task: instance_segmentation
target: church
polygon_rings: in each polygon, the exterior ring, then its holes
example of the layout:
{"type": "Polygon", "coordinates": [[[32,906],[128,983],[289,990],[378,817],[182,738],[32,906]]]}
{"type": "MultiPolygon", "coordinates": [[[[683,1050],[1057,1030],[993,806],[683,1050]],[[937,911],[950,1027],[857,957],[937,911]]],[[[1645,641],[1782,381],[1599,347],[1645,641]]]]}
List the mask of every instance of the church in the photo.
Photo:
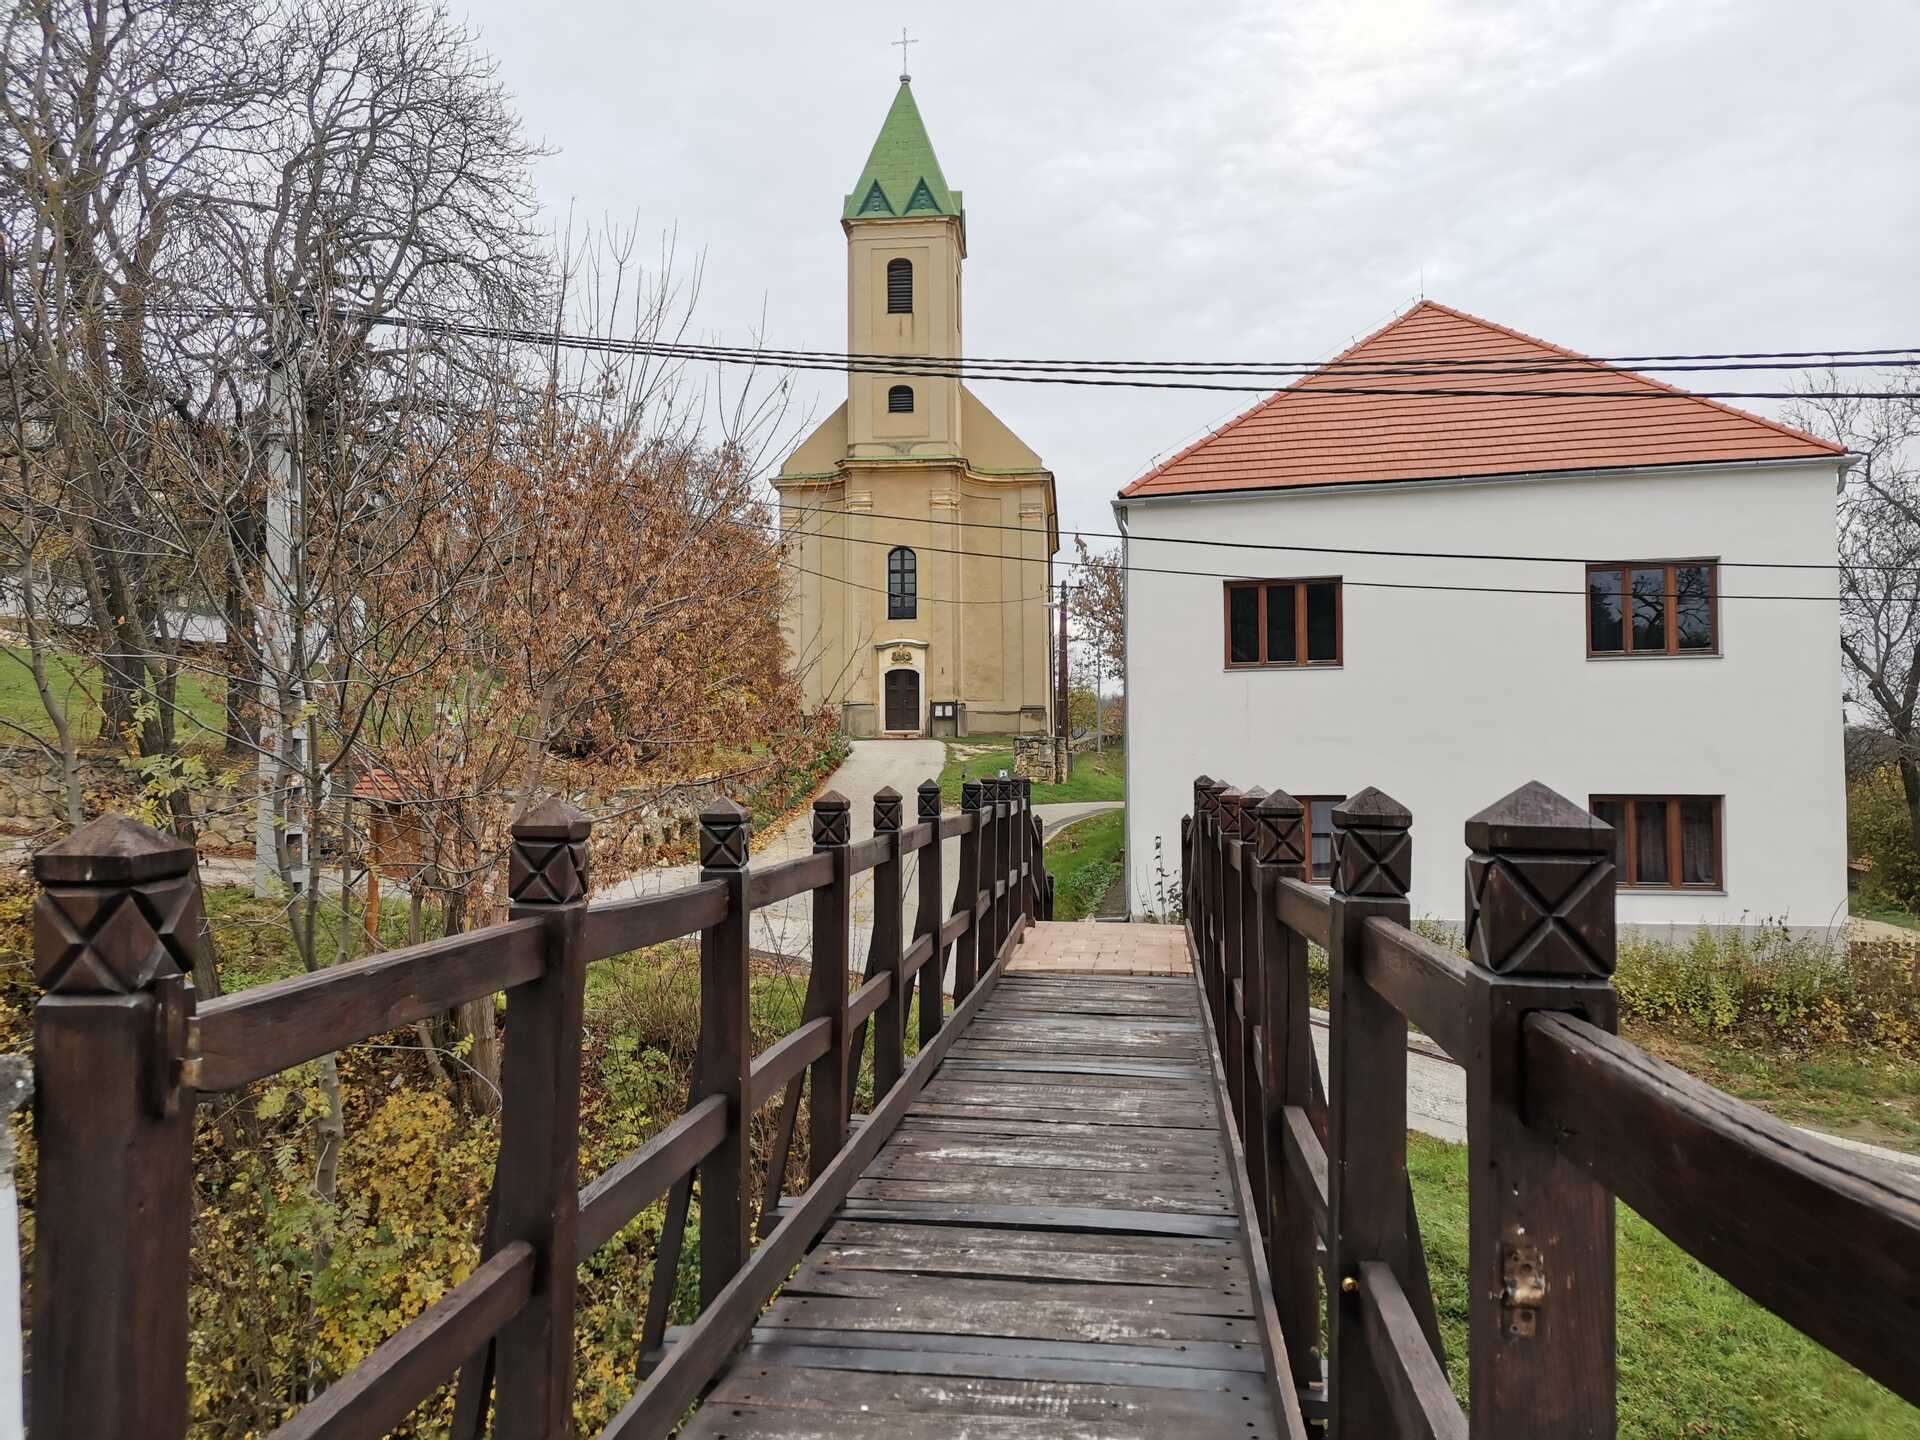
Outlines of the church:
{"type": "Polygon", "coordinates": [[[961,382],[966,225],[961,192],[949,189],[904,74],[896,97],[840,217],[848,248],[847,349],[855,358],[846,399],[788,458],[775,482],[790,564],[783,622],[790,652],[805,674],[808,703],[837,706],[846,733],[858,737],[1051,732],[1053,703],[1048,597],[1059,533],[1053,476],[1040,459],[961,382]]]}

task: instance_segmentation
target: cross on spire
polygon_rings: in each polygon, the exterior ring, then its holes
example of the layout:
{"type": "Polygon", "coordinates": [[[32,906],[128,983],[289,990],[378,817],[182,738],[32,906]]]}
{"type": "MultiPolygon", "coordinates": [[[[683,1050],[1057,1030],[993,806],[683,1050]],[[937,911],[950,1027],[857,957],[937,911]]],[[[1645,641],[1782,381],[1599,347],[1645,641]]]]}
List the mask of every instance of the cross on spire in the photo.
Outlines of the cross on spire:
{"type": "Polygon", "coordinates": [[[912,44],[921,43],[916,39],[909,38],[907,27],[903,26],[900,40],[890,43],[899,47],[902,51],[902,72],[899,79],[903,82],[910,81],[910,76],[907,72],[907,47],[912,44]]]}

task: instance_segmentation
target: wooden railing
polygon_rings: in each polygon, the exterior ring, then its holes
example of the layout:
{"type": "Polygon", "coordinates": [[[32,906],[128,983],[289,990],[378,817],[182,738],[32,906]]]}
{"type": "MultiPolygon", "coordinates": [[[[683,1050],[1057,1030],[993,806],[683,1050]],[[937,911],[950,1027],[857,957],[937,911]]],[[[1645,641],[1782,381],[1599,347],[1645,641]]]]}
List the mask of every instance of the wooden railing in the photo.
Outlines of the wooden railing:
{"type": "Polygon", "coordinates": [[[1025,926],[1050,908],[1040,833],[1025,780],[968,781],[959,815],[942,815],[935,782],[920,786],[916,824],[903,825],[902,797],[888,788],[874,797],[875,836],[850,844],[849,801],[831,792],[814,803],[812,854],[750,870],[747,813],[724,800],[700,817],[701,880],[675,893],[589,906],[587,817],[560,799],[533,806],[512,830],[508,922],[221,998],[196,1010],[188,979],[203,932],[193,853],[183,843],[121,817],[103,817],[36,855],[36,974],[45,992],[34,1013],[38,1164],[29,1400],[33,1434],[70,1440],[177,1440],[187,1429],[188,1269],[195,1097],[239,1086],[498,991],[507,994],[500,1147],[479,1265],[469,1277],[273,1433],[276,1440],[382,1436],[458,1371],[454,1435],[546,1440],[571,1435],[576,1267],[647,1205],[668,1199],[642,1337],[651,1367],[605,1437],[666,1436],[741,1341],[984,997],[1025,926]],[[592,963],[693,933],[699,935],[701,1031],[687,1110],[644,1145],[581,1188],[578,1171],[584,977],[592,963]],[[752,910],[811,891],[814,939],[807,1001],[797,1028],[757,1056],[749,1053],[749,921],[752,910]],[[694,1181],[699,1181],[699,1316],[670,1344],[663,1344],[694,1181]],[[850,991],[851,882],[873,870],[876,916],[863,978],[850,991]],[[782,1106],[756,1218],[750,1126],[756,1111],[777,1099],[782,1106]],[[796,1200],[780,1204],[803,1087],[808,1091],[810,1177],[796,1200]],[[853,1127],[851,1094],[869,1025],[875,1041],[874,1109],[853,1127]],[[903,865],[917,855],[919,900],[910,941],[903,931],[903,865]],[[918,1057],[905,1064],[905,1031],[918,979],[918,1057]],[[952,911],[943,869],[950,842],[959,841],[952,911]],[[941,991],[951,951],[953,1012],[941,991]]]}
{"type": "Polygon", "coordinates": [[[1612,1437],[1615,1433],[1615,1196],[1749,1296],[1908,1400],[1920,1402],[1920,1191],[1909,1175],[1807,1136],[1655,1059],[1615,1035],[1615,850],[1611,828],[1539,783],[1527,785],[1466,822],[1467,961],[1409,929],[1410,814],[1372,788],[1334,808],[1332,890],[1314,886],[1302,804],[1281,791],[1235,790],[1202,776],[1183,833],[1186,916],[1247,1173],[1247,1210],[1272,1288],[1273,1356],[1292,1381],[1294,1435],[1321,1421],[1340,1437],[1612,1437]],[[1464,1067],[1467,1093],[1469,1422],[1451,1390],[1406,1170],[1408,1022],[1464,1067]],[[1325,948],[1330,982],[1329,1062],[1324,1085],[1311,1040],[1308,944],[1325,948]],[[1321,1359],[1323,1276],[1330,1355],[1321,1359]]]}

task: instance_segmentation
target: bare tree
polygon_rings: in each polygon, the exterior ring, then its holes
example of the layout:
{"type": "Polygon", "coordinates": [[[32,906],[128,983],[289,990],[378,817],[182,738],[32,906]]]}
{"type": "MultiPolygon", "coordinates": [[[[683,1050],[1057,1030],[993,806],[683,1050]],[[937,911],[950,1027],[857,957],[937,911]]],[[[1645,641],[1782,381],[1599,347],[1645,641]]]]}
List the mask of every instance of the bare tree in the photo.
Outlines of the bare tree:
{"type": "Polygon", "coordinates": [[[1920,468],[1912,447],[1920,434],[1920,389],[1906,372],[1884,376],[1885,384],[1862,386],[1856,371],[1843,379],[1830,373],[1798,402],[1789,418],[1800,427],[1843,444],[1860,457],[1848,473],[1838,500],[1841,643],[1849,680],[1848,698],[1886,738],[1884,750],[1900,774],[1916,846],[1920,849],[1920,468]],[[1844,393],[1865,388],[1894,392],[1905,389],[1897,398],[1861,399],[1844,393]]]}
{"type": "Polygon", "coordinates": [[[1104,716],[1103,691],[1108,680],[1125,687],[1125,646],[1124,577],[1121,552],[1116,548],[1098,552],[1087,545],[1084,536],[1075,535],[1075,579],[1070,590],[1069,611],[1081,657],[1081,673],[1092,675],[1093,723],[1104,749],[1104,716]]]}

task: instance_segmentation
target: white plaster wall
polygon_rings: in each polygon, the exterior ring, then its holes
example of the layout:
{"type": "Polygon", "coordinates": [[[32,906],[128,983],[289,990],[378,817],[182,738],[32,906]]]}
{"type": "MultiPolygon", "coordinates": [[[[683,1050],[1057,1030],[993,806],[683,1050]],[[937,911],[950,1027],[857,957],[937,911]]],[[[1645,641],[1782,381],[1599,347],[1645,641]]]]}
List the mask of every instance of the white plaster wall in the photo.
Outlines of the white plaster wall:
{"type": "Polygon", "coordinates": [[[1621,891],[1620,921],[1646,927],[1747,924],[1774,918],[1800,928],[1845,920],[1842,680],[1833,571],[1720,569],[1719,658],[1587,659],[1583,565],[1298,554],[1153,543],[1153,537],[1631,559],[1834,561],[1834,461],[1779,467],[1751,467],[1122,503],[1128,551],[1128,843],[1130,900],[1136,914],[1153,908],[1155,838],[1161,839],[1169,885],[1177,880],[1179,824],[1197,774],[1301,794],[1351,794],[1373,784],[1404,802],[1414,814],[1414,914],[1458,922],[1464,909],[1462,824],[1469,815],[1531,778],[1583,803],[1594,793],[1723,794],[1725,893],[1621,891]],[[1344,665],[1338,669],[1228,671],[1224,665],[1222,579],[1147,572],[1193,569],[1266,578],[1341,574],[1344,586],[1344,665]],[[1361,580],[1550,589],[1570,595],[1477,594],[1361,587],[1361,580]]]}

